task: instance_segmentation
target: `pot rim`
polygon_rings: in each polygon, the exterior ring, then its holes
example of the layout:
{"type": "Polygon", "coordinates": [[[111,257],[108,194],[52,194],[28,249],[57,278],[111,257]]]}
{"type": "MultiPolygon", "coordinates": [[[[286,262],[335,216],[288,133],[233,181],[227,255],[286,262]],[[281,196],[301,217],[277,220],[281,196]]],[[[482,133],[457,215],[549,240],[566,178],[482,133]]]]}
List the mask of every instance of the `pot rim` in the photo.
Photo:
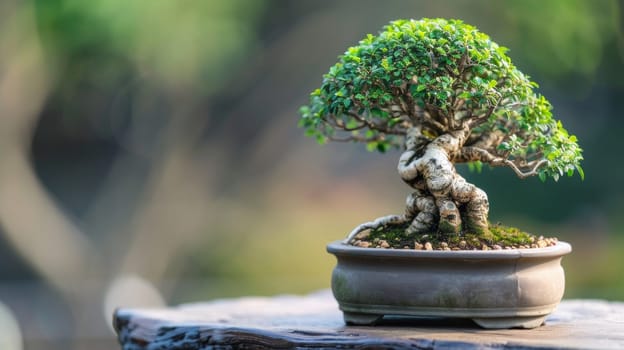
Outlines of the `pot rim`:
{"type": "Polygon", "coordinates": [[[428,251],[424,250],[402,249],[366,248],[345,244],[341,239],[327,244],[327,252],[336,255],[358,257],[397,258],[416,258],[439,259],[477,259],[481,260],[496,259],[504,259],[537,258],[556,257],[568,254],[573,250],[571,246],[568,242],[559,241],[553,246],[542,248],[514,249],[506,250],[486,250],[488,251],[476,250],[440,251],[436,250],[428,251]]]}

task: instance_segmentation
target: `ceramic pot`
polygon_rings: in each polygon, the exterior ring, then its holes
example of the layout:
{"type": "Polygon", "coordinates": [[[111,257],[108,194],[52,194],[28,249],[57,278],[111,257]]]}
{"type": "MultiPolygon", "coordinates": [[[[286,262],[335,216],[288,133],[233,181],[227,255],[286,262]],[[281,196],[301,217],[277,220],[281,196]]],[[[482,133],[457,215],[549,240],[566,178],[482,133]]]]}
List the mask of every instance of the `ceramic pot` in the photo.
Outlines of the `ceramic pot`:
{"type": "Polygon", "coordinates": [[[562,256],[571,252],[571,245],[559,241],[555,246],[527,249],[475,251],[435,251],[369,248],[356,247],[337,241],[327,245],[327,251],[337,257],[337,265],[333,271],[331,284],[333,293],[342,311],[346,324],[373,325],[385,315],[470,318],[483,328],[534,328],[543,324],[546,316],[554,310],[563,296],[565,284],[564,271],[560,264],[562,256]]]}

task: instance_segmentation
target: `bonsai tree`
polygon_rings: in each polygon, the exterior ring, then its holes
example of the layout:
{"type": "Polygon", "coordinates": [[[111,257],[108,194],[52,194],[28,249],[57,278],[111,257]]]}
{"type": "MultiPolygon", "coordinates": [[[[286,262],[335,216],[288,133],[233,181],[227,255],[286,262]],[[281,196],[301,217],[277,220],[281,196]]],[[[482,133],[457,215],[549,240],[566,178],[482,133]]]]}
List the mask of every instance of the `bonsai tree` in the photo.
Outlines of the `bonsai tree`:
{"type": "Polygon", "coordinates": [[[543,181],[550,177],[556,181],[563,175],[572,176],[576,170],[583,178],[581,150],[574,135],[570,135],[551,113],[552,105],[535,90],[538,85],[517,69],[506,54],[507,48],[498,45],[485,34],[459,20],[424,19],[392,21],[376,36],[370,34],[355,46],[349,48],[323,78],[322,86],[311,93],[310,103],[300,109],[300,125],[321,144],[331,141],[364,143],[370,151],[385,152],[393,147],[402,149],[398,164],[398,172],[402,180],[414,189],[408,197],[405,214],[385,216],[359,226],[352,231],[347,240],[366,229],[375,230],[394,225],[404,225],[406,234],[435,233],[443,235],[474,234],[486,240],[492,238],[488,221],[489,203],[485,192],[467,181],[456,171],[455,164],[464,163],[479,168],[483,165],[510,168],[520,179],[536,175],[543,181]]]}

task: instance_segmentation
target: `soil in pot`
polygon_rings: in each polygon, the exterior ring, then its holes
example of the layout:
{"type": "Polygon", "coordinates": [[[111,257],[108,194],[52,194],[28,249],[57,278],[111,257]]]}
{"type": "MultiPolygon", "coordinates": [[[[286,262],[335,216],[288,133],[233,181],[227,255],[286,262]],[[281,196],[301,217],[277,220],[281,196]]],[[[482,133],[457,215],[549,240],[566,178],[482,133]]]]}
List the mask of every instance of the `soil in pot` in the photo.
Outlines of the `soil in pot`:
{"type": "Polygon", "coordinates": [[[391,226],[381,227],[375,230],[364,231],[355,236],[351,244],[358,247],[371,248],[402,249],[429,250],[497,250],[541,248],[557,245],[558,239],[554,237],[537,236],[523,231],[517,228],[498,224],[490,225],[490,229],[493,239],[486,239],[466,231],[456,235],[446,235],[438,233],[428,233],[404,234],[408,224],[391,226]]]}

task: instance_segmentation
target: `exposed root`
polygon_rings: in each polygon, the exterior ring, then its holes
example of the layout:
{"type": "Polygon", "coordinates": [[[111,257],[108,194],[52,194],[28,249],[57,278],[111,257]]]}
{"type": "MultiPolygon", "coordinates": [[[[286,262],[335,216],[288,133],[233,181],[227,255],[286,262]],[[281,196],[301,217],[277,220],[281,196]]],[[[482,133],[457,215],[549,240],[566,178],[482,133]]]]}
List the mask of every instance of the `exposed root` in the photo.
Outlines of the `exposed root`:
{"type": "Polygon", "coordinates": [[[378,218],[373,221],[364,223],[358,226],[354,229],[351,232],[345,239],[342,243],[349,244],[354,237],[361,232],[367,230],[373,230],[390,225],[398,225],[406,223],[414,218],[407,215],[390,215],[382,217],[378,218]]]}
{"type": "Polygon", "coordinates": [[[436,202],[439,209],[440,217],[438,227],[438,231],[447,234],[458,234],[461,230],[462,222],[460,212],[455,203],[451,198],[439,198],[436,202]]]}
{"type": "Polygon", "coordinates": [[[406,230],[406,234],[429,232],[435,229],[439,213],[434,198],[425,194],[424,192],[417,190],[408,196],[406,202],[406,213],[405,215],[413,218],[412,222],[406,230]]]}
{"type": "Polygon", "coordinates": [[[438,217],[438,206],[436,205],[434,197],[427,195],[423,192],[418,190],[407,196],[406,202],[406,210],[404,215],[390,215],[378,218],[373,221],[364,223],[356,227],[347,237],[343,242],[348,244],[359,233],[366,230],[376,230],[380,228],[392,225],[410,224],[406,230],[406,234],[429,232],[435,229],[438,217]]]}
{"type": "Polygon", "coordinates": [[[462,219],[463,219],[465,229],[471,232],[487,235],[488,233],[488,223],[489,203],[487,195],[484,191],[472,184],[466,182],[463,178],[458,175],[458,178],[453,187],[452,193],[453,197],[461,204],[465,205],[462,219]]]}

